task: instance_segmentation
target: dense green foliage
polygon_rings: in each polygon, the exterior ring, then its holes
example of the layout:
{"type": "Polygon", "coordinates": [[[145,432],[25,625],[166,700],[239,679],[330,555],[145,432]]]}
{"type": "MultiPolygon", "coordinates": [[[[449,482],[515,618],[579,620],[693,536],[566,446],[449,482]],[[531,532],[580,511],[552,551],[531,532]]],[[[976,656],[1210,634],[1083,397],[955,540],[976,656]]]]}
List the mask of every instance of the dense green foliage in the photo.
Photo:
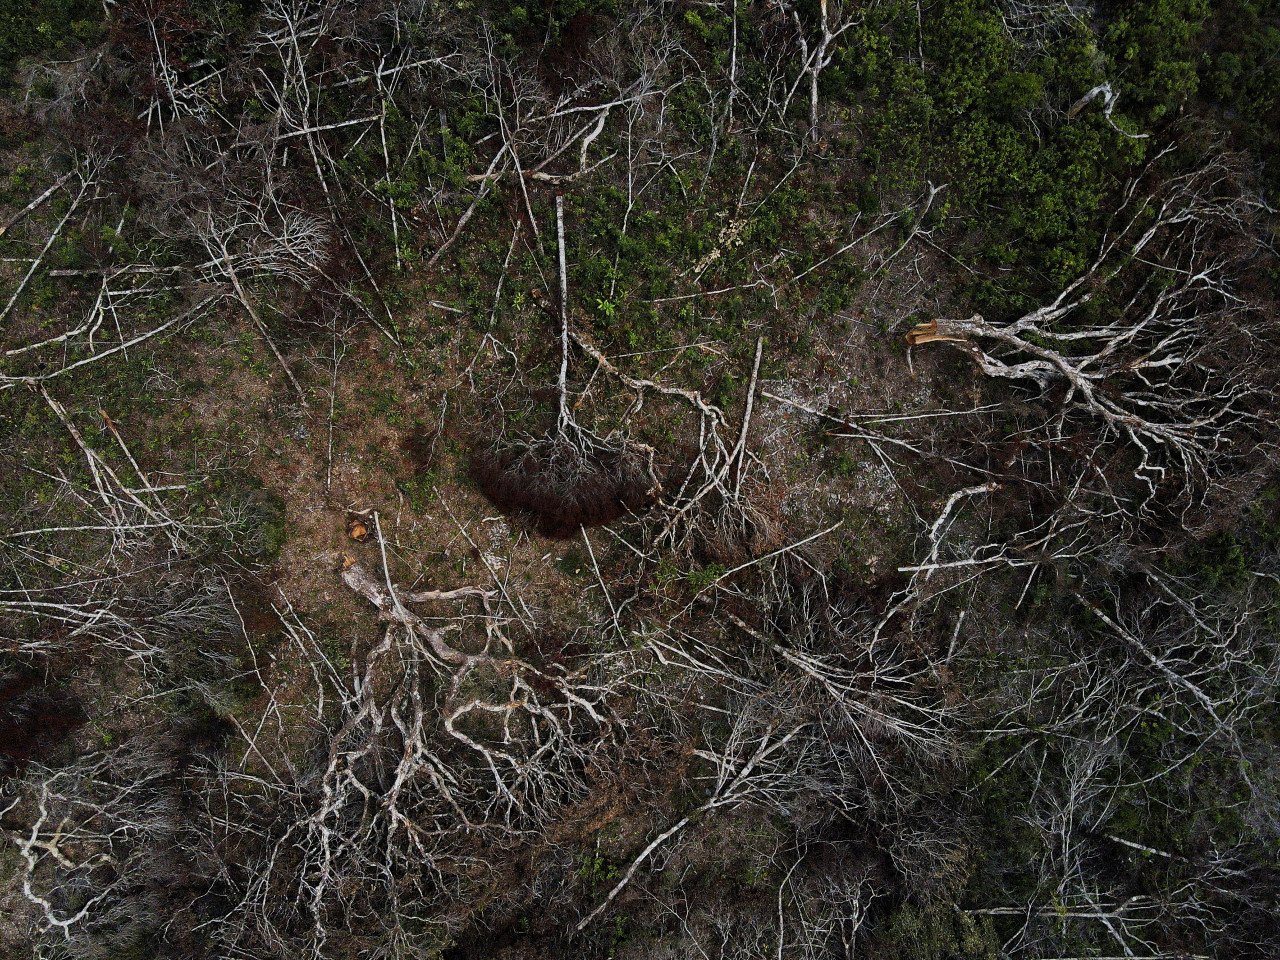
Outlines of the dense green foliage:
{"type": "Polygon", "coordinates": [[[6,89],[13,80],[15,72],[22,58],[32,58],[37,61],[62,57],[79,52],[85,46],[99,39],[103,31],[101,4],[90,0],[4,0],[0,5],[0,89],[6,89]]]}

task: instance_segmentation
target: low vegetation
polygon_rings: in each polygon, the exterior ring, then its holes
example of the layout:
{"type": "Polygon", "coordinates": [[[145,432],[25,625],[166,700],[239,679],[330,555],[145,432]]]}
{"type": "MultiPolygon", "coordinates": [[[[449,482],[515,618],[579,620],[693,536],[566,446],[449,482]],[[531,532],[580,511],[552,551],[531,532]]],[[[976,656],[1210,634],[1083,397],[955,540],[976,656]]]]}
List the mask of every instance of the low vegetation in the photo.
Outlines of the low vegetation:
{"type": "Polygon", "coordinates": [[[1276,471],[1280,10],[1274,0],[942,0],[934,4],[837,0],[556,0],[525,6],[474,0],[121,0],[97,6],[0,1],[0,958],[618,958],[1270,958],[1280,953],[1280,476],[1276,471]]]}

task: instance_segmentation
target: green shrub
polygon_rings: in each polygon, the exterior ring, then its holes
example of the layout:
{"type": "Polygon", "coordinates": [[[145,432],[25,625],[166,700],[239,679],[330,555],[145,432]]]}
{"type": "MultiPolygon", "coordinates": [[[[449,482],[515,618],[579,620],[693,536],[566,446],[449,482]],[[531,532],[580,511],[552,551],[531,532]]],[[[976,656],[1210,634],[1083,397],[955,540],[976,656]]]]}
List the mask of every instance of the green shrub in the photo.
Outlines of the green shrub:
{"type": "Polygon", "coordinates": [[[102,37],[103,5],[89,0],[0,0],[0,91],[11,85],[19,60],[24,58],[49,59],[66,55],[75,49],[95,42],[102,37]]]}

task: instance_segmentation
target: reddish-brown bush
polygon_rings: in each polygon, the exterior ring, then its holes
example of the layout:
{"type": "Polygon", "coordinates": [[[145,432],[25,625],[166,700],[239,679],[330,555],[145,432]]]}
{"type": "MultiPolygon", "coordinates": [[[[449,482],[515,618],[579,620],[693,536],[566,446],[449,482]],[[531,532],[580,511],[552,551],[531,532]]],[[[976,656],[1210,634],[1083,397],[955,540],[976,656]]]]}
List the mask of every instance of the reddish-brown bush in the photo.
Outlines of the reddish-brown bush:
{"type": "Polygon", "coordinates": [[[0,778],[19,775],[28,762],[42,758],[73,729],[83,723],[85,718],[78,704],[65,694],[47,687],[32,673],[0,673],[0,778]]]}
{"type": "Polygon", "coordinates": [[[471,474],[489,500],[506,513],[527,518],[538,532],[554,539],[574,536],[580,528],[606,524],[627,513],[641,512],[655,501],[660,487],[646,459],[627,448],[602,448],[556,435],[540,440],[486,447],[472,456],[471,474]]]}

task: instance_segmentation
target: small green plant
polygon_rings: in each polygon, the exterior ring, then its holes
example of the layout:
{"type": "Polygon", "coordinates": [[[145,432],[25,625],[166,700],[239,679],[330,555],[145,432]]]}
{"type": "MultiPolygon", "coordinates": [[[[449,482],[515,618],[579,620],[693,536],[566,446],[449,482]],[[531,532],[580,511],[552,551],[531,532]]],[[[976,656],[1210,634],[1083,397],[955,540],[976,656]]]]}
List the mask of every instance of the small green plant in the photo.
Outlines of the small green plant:
{"type": "Polygon", "coordinates": [[[694,590],[699,591],[709,588],[725,575],[728,569],[721,564],[713,563],[689,574],[687,579],[689,584],[694,590]]]}
{"type": "Polygon", "coordinates": [[[617,312],[617,305],[609,300],[597,298],[596,303],[597,308],[607,321],[613,321],[617,312]]]}
{"type": "Polygon", "coordinates": [[[597,851],[580,855],[579,864],[575,872],[579,878],[594,887],[598,885],[616,881],[621,874],[621,867],[597,851]]]}
{"type": "Polygon", "coordinates": [[[664,558],[659,561],[654,571],[654,575],[658,582],[665,585],[678,580],[681,576],[681,572],[668,558],[664,558]]]}
{"type": "Polygon", "coordinates": [[[589,559],[580,548],[575,545],[569,548],[556,564],[562,573],[568,576],[574,576],[581,575],[590,565],[589,559]]]}

